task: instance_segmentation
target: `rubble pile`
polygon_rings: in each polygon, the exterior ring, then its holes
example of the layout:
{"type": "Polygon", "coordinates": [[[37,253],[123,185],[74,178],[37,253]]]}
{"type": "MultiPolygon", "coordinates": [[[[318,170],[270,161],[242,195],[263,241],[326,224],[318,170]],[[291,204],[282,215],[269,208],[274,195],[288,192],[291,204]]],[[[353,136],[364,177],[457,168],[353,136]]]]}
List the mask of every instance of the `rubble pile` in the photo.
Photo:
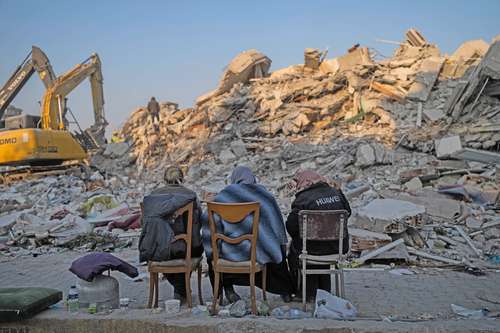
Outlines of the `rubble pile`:
{"type": "Polygon", "coordinates": [[[66,249],[97,250],[111,250],[133,244],[130,237],[138,236],[138,232],[129,232],[119,229],[112,232],[112,228],[106,226],[110,222],[118,223],[130,219],[131,215],[139,218],[138,208],[143,192],[135,192],[131,187],[124,188],[122,183],[118,183],[115,177],[106,178],[98,171],[92,173],[76,171],[69,175],[52,176],[39,179],[23,181],[8,185],[1,185],[0,200],[0,252],[5,251],[11,255],[32,254],[38,254],[66,249]]]}
{"type": "Polygon", "coordinates": [[[499,71],[495,66],[495,58],[499,53],[500,44],[494,43],[491,47],[482,40],[466,42],[451,56],[442,56],[437,46],[429,44],[416,30],[412,29],[407,33],[407,41],[396,50],[393,57],[375,62],[369,50],[356,44],[346,55],[332,59],[324,59],[326,54],[316,49],[305,49],[305,65],[296,65],[267,74],[271,60],[255,50],[246,51],[236,57],[228,67],[217,89],[199,98],[195,108],[179,110],[176,104],[166,103],[162,106],[160,124],[153,124],[145,108],[134,111],[122,130],[122,134],[132,145],[131,151],[139,170],[150,170],[167,163],[182,163],[188,165],[213,158],[223,163],[234,161],[248,152],[258,153],[270,147],[259,143],[269,140],[304,141],[315,144],[329,143],[340,138],[372,137],[390,147],[400,145],[409,149],[429,153],[434,152],[434,140],[453,134],[460,135],[464,147],[497,151],[499,147],[500,102],[496,82],[499,71]]]}
{"type": "MultiPolygon", "coordinates": [[[[297,170],[314,169],[344,190],[354,210],[349,222],[353,265],[374,261],[401,261],[428,265],[434,263],[480,270],[497,267],[500,253],[499,185],[500,67],[500,40],[490,45],[481,40],[466,42],[450,56],[442,55],[438,47],[429,43],[416,29],[410,29],[392,57],[378,60],[370,49],[355,44],[345,55],[331,59],[318,49],[305,49],[303,65],[295,65],[269,73],[271,60],[256,50],[244,51],[229,64],[216,90],[199,97],[194,108],[180,109],[176,103],[161,103],[159,122],[154,121],[146,108],[135,109],[120,131],[123,142],[110,143],[103,153],[92,157],[92,164],[101,171],[93,174],[25,182],[8,188],[9,194],[0,195],[0,214],[23,214],[0,224],[9,245],[21,243],[14,232],[27,220],[38,226],[51,221],[51,216],[64,209],[70,212],[59,224],[72,224],[74,231],[89,222],[93,229],[91,234],[117,236],[121,233],[134,235],[135,231],[108,231],[108,225],[133,225],[141,198],[161,183],[164,168],[171,163],[181,165],[187,173],[186,181],[201,197],[223,189],[232,170],[237,164],[247,165],[276,197],[286,218],[293,198],[290,182],[297,170]],[[46,193],[54,183],[57,194],[51,199],[46,193]],[[111,199],[92,201],[97,196],[111,199]]],[[[54,226],[48,225],[42,229],[51,245],[60,245],[54,226]]],[[[37,246],[37,231],[20,232],[32,246],[37,246]]]]}

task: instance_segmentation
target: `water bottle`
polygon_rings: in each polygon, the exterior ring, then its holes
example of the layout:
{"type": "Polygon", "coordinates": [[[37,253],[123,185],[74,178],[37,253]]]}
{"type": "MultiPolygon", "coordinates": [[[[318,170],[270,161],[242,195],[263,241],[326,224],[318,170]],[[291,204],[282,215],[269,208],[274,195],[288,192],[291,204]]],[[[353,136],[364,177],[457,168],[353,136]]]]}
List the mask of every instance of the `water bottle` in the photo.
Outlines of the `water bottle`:
{"type": "Polygon", "coordinates": [[[78,312],[79,306],[79,296],[77,288],[73,285],[72,287],[71,285],[68,295],[68,308],[69,312],[74,312],[72,313],[78,312]]]}

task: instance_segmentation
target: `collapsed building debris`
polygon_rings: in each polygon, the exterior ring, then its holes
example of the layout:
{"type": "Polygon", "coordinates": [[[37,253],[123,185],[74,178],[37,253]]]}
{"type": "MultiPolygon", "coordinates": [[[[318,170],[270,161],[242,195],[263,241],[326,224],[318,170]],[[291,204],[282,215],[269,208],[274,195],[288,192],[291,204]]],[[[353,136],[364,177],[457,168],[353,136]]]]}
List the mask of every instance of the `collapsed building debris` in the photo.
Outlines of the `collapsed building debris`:
{"type": "MultiPolygon", "coordinates": [[[[314,169],[344,189],[355,212],[350,220],[351,250],[367,259],[396,257],[426,265],[432,262],[471,267],[489,268],[493,265],[489,259],[500,253],[500,227],[497,223],[500,198],[498,163],[500,111],[499,70],[494,62],[499,52],[497,41],[485,50],[481,43],[466,43],[450,57],[442,56],[438,48],[412,28],[391,58],[375,61],[370,49],[356,45],[344,55],[329,59],[317,49],[305,49],[303,63],[269,73],[271,59],[254,49],[239,55],[230,63],[215,91],[199,98],[194,108],[179,109],[177,103],[161,103],[159,123],[154,121],[146,108],[139,108],[130,115],[120,132],[124,142],[110,143],[102,154],[93,155],[92,162],[100,171],[95,173],[19,182],[8,189],[0,198],[0,243],[18,247],[10,233],[14,230],[23,230],[25,239],[34,239],[32,247],[38,246],[36,232],[32,235],[16,225],[24,223],[17,213],[31,214],[44,220],[32,223],[43,225],[64,208],[70,212],[62,224],[75,224],[75,231],[82,219],[93,228],[91,233],[124,240],[134,237],[140,199],[161,182],[164,168],[170,164],[178,164],[187,172],[186,183],[201,195],[218,191],[225,186],[226,177],[237,163],[247,165],[276,197],[284,215],[288,214],[293,195],[286,186],[298,169],[314,169]],[[395,243],[390,252],[371,252],[395,243]],[[33,201],[33,197],[42,197],[48,200],[33,201]],[[112,229],[118,224],[124,228],[112,229]],[[110,199],[95,200],[102,196],[110,199]]],[[[56,244],[55,224],[41,230],[48,242],[56,244]]]]}

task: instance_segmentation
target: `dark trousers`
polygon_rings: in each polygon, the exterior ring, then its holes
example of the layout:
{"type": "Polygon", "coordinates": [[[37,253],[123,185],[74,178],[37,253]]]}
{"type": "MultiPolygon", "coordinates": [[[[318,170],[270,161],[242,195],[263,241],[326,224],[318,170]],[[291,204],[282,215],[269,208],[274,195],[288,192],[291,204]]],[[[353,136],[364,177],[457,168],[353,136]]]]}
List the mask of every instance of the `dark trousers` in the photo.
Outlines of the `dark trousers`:
{"type": "Polygon", "coordinates": [[[165,274],[165,277],[174,288],[174,292],[179,294],[184,297],[188,297],[186,295],[185,273],[172,273],[170,274],[165,274]]]}
{"type": "Polygon", "coordinates": [[[160,122],[159,113],[160,112],[152,112],[151,114],[153,122],[155,121],[155,119],[159,122],[160,122]]]}
{"type": "MultiPolygon", "coordinates": [[[[266,281],[266,291],[274,294],[287,295],[292,295],[295,291],[295,286],[286,261],[285,258],[285,252],[283,248],[283,259],[281,263],[268,263],[266,266],[267,270],[266,281]]],[[[249,286],[249,274],[222,273],[221,276],[221,283],[219,290],[223,290],[221,287],[229,287],[234,285],[249,286]]],[[[207,260],[209,269],[209,276],[212,288],[214,284],[214,273],[211,260],[207,260]]],[[[260,272],[256,274],[255,282],[257,287],[262,288],[262,273],[260,272]]]]}

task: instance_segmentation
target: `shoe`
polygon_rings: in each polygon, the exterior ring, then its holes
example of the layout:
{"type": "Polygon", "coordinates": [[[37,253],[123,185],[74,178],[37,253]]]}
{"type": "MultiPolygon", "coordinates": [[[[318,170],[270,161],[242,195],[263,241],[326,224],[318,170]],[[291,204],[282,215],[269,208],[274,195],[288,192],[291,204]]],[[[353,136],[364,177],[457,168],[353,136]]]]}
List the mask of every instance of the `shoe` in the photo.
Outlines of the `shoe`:
{"type": "Polygon", "coordinates": [[[241,299],[241,298],[235,291],[232,285],[229,287],[224,287],[225,296],[228,302],[230,303],[234,303],[241,299]]]}
{"type": "Polygon", "coordinates": [[[292,299],[291,295],[287,294],[283,294],[281,295],[280,295],[282,300],[284,301],[282,302],[289,303],[293,300],[292,299]]]}
{"type": "Polygon", "coordinates": [[[183,305],[186,303],[186,298],[179,293],[175,291],[174,292],[174,299],[179,300],[180,300],[180,304],[183,305]]]}

